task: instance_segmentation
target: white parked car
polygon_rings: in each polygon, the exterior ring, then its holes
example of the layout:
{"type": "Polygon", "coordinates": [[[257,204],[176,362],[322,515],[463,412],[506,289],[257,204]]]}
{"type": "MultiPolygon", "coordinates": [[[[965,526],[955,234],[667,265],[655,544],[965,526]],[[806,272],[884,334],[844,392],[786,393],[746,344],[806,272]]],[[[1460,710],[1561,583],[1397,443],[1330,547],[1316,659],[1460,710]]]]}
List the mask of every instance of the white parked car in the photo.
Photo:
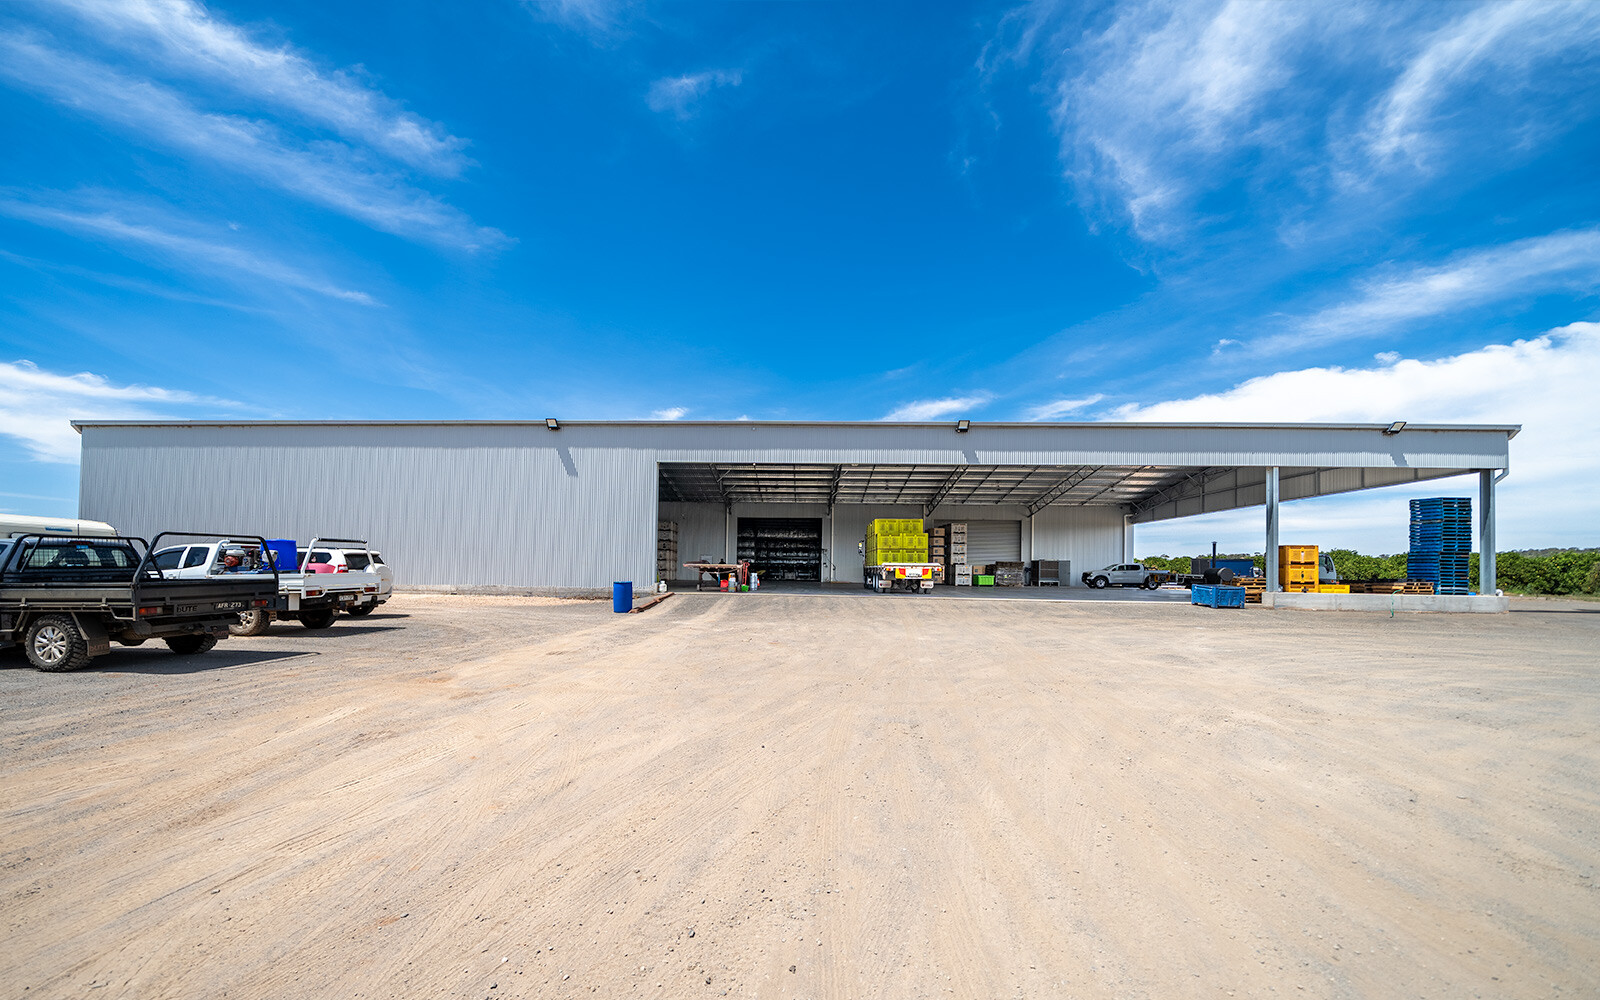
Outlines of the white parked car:
{"type": "Polygon", "coordinates": [[[304,572],[321,573],[369,572],[378,576],[380,583],[376,601],[344,610],[347,615],[358,617],[370,614],[376,606],[385,602],[392,596],[394,577],[391,567],[386,564],[380,552],[369,548],[319,546],[301,554],[301,567],[304,572]]]}
{"type": "Polygon", "coordinates": [[[1111,586],[1135,586],[1153,590],[1160,586],[1168,577],[1167,571],[1136,564],[1116,564],[1082,574],[1081,578],[1086,586],[1102,589],[1111,586]]]}

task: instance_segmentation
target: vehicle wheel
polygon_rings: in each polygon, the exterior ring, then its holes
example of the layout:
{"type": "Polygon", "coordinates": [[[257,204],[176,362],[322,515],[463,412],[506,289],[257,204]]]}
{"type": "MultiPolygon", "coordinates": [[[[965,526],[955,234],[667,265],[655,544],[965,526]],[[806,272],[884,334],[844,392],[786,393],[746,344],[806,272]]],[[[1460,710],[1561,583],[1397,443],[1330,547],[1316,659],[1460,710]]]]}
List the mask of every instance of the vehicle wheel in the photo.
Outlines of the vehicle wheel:
{"type": "Polygon", "coordinates": [[[306,628],[314,630],[328,628],[333,622],[336,616],[335,609],[318,609],[298,612],[297,618],[306,628]]]}
{"type": "Polygon", "coordinates": [[[370,603],[347,608],[345,609],[344,613],[352,617],[364,617],[374,611],[377,606],[375,603],[370,603]]]}
{"type": "Polygon", "coordinates": [[[1111,584],[1107,576],[1095,576],[1092,581],[1092,586],[1097,589],[1105,589],[1111,584]]]}
{"type": "Polygon", "coordinates": [[[1159,586],[1159,582],[1157,578],[1153,576],[1149,576],[1145,580],[1143,585],[1146,590],[1156,590],[1159,586]]]}
{"type": "Polygon", "coordinates": [[[265,633],[270,626],[272,618],[270,611],[262,609],[239,612],[237,623],[228,625],[228,632],[234,636],[258,636],[265,633]]]}
{"type": "Polygon", "coordinates": [[[169,637],[164,640],[166,644],[173,653],[181,655],[193,655],[209,651],[215,647],[218,641],[216,636],[208,634],[202,635],[182,635],[169,637]]]}
{"type": "Polygon", "coordinates": [[[90,660],[87,643],[76,623],[70,617],[51,615],[36,619],[28,628],[25,640],[25,653],[30,663],[39,670],[54,672],[72,671],[87,665],[90,660]]]}

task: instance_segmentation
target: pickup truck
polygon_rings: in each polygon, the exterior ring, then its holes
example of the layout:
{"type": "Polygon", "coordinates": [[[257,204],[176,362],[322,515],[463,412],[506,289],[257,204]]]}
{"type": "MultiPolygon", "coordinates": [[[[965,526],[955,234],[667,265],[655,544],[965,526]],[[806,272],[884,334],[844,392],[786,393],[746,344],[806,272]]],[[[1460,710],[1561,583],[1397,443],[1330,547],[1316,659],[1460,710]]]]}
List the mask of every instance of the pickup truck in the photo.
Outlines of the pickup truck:
{"type": "Polygon", "coordinates": [[[243,611],[274,608],[278,601],[278,584],[274,573],[195,580],[172,579],[152,564],[150,545],[137,537],[69,536],[29,534],[0,542],[0,647],[20,644],[29,663],[43,671],[68,671],[84,667],[95,657],[109,652],[111,640],[132,647],[158,637],[176,654],[191,655],[211,650],[243,611]]]}
{"type": "MultiPolygon", "coordinates": [[[[267,543],[258,538],[225,538],[170,547],[154,552],[153,563],[167,575],[179,579],[212,579],[276,573],[280,601],[273,606],[242,610],[229,630],[232,635],[249,636],[264,634],[275,617],[292,616],[308,629],[325,629],[333,623],[339,611],[365,607],[377,601],[381,581],[375,574],[364,572],[319,572],[307,566],[286,572],[270,558],[267,543]]],[[[317,539],[308,549],[314,552],[325,540],[317,539]]]]}
{"type": "Polygon", "coordinates": [[[1081,574],[1081,579],[1086,586],[1101,589],[1111,586],[1135,586],[1153,590],[1166,581],[1169,575],[1167,571],[1136,564],[1116,564],[1081,574]]]}

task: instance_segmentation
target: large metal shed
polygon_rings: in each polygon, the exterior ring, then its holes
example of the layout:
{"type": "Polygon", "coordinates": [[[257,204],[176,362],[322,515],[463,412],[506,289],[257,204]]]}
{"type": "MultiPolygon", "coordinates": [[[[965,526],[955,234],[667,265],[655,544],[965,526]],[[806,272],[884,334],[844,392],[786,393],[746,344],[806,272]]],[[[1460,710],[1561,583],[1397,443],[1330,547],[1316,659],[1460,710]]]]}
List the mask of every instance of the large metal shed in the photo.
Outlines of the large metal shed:
{"type": "MultiPolygon", "coordinates": [[[[623,579],[640,588],[655,584],[658,521],[676,523],[680,557],[734,558],[741,521],[816,522],[822,581],[859,581],[862,569],[857,544],[872,517],[915,517],[989,525],[996,545],[1012,546],[1020,559],[1061,559],[1082,570],[1132,557],[1134,524],[1262,505],[1264,550],[1275,560],[1278,504],[1286,501],[1479,472],[1479,549],[1492,555],[1495,474],[1509,468],[1509,443],[1518,426],[1329,424],[618,422],[548,421],[195,422],[83,421],[80,514],[146,537],[162,529],[246,531],[271,537],[356,536],[373,539],[408,585],[553,593],[593,593],[623,579]]],[[[1485,589],[1493,587],[1493,555],[1484,560],[1485,589]]]]}

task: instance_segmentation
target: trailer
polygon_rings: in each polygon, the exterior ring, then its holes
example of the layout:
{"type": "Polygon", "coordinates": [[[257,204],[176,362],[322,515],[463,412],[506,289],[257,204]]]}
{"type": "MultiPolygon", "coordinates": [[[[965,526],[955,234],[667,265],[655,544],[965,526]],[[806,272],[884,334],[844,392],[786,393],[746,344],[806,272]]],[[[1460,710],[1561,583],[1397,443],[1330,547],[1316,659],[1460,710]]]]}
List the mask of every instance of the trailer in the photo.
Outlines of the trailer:
{"type": "Polygon", "coordinates": [[[864,569],[864,588],[881,593],[902,590],[926,595],[932,592],[936,572],[941,564],[930,562],[891,562],[882,564],[868,565],[864,569]]]}

